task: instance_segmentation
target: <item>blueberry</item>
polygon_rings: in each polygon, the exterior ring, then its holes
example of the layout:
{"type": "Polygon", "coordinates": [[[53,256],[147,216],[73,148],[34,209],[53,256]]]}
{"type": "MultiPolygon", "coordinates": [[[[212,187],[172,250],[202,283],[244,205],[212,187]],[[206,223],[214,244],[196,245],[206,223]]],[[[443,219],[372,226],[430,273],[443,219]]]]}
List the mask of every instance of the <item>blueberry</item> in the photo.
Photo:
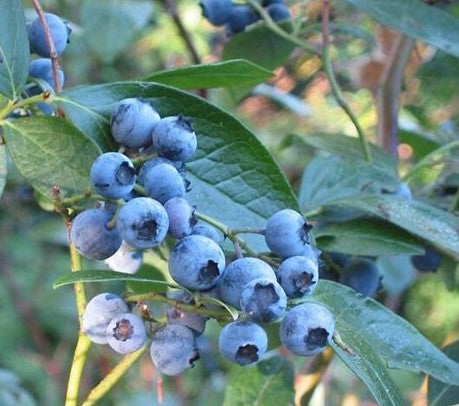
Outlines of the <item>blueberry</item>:
{"type": "Polygon", "coordinates": [[[269,279],[276,282],[276,276],[272,268],[265,262],[256,258],[247,258],[238,259],[229,264],[226,268],[219,283],[221,297],[225,303],[240,309],[240,295],[245,285],[253,280],[260,278],[269,279]]]}
{"type": "Polygon", "coordinates": [[[286,309],[287,305],[287,297],[283,289],[277,282],[264,278],[260,278],[252,281],[245,285],[240,295],[240,305],[242,310],[250,315],[255,320],[263,322],[271,322],[276,320],[282,316],[286,309]]]}
{"type": "Polygon", "coordinates": [[[180,239],[191,234],[193,226],[198,222],[194,214],[194,210],[184,198],[177,197],[169,200],[165,203],[164,207],[167,212],[169,220],[169,234],[176,239],[180,239]]]}
{"type": "Polygon", "coordinates": [[[262,2],[262,6],[265,7],[267,7],[273,4],[284,4],[284,0],[263,0],[262,2]]]}
{"type": "Polygon", "coordinates": [[[91,168],[90,175],[91,182],[94,189],[97,193],[105,197],[113,199],[118,199],[130,193],[134,188],[136,177],[135,169],[133,164],[130,159],[121,153],[114,152],[110,152],[101,155],[95,160],[91,168]]]}
{"type": "Polygon", "coordinates": [[[118,315],[128,312],[128,308],[124,301],[117,295],[109,293],[102,293],[89,300],[82,317],[82,330],[92,342],[99,344],[106,344],[107,342],[106,330],[111,320],[118,315]]]}
{"type": "Polygon", "coordinates": [[[107,225],[111,220],[113,216],[109,212],[99,209],[89,209],[82,212],[75,217],[72,223],[70,237],[71,242],[75,245],[76,249],[85,257],[91,259],[103,260],[108,258],[114,254],[121,246],[122,240],[116,228],[108,228],[107,225]]]}
{"type": "Polygon", "coordinates": [[[318,279],[318,265],[314,258],[310,258],[303,256],[293,256],[283,261],[279,267],[277,273],[279,283],[289,297],[296,298],[311,295],[317,285],[318,279]]]}
{"type": "Polygon", "coordinates": [[[435,248],[427,247],[426,246],[424,255],[417,255],[411,256],[411,261],[413,265],[418,271],[425,272],[435,272],[439,267],[441,263],[442,259],[441,253],[434,249],[435,248]]]}
{"type": "Polygon", "coordinates": [[[190,329],[180,324],[170,324],[157,331],[153,336],[150,351],[151,358],[156,368],[162,373],[171,376],[177,375],[194,366],[194,362],[199,359],[199,354],[196,348],[194,335],[190,329]]]}
{"type": "Polygon", "coordinates": [[[166,158],[158,157],[156,157],[145,162],[141,167],[138,174],[137,181],[140,185],[145,186],[145,179],[146,175],[150,169],[159,164],[168,164],[173,166],[178,170],[181,168],[182,164],[180,161],[175,162],[170,160],[166,158]]]}
{"type": "Polygon", "coordinates": [[[130,313],[125,313],[117,316],[112,319],[107,327],[106,332],[107,342],[112,349],[121,354],[128,354],[140,349],[146,340],[146,330],[143,321],[137,316],[130,313]]]}
{"type": "MultiPolygon", "coordinates": [[[[42,80],[46,82],[50,86],[55,90],[56,86],[54,82],[52,62],[51,59],[44,58],[40,58],[31,62],[29,68],[29,76],[33,78],[42,80]]],[[[65,80],[64,73],[60,68],[58,73],[59,81],[62,88],[65,80]]]]}
{"type": "Polygon", "coordinates": [[[229,18],[233,7],[232,0],[201,0],[200,5],[202,9],[202,14],[212,25],[216,26],[220,26],[224,24],[229,18]]]}
{"type": "Polygon", "coordinates": [[[117,252],[103,262],[112,270],[118,272],[130,274],[134,274],[139,270],[142,265],[143,261],[143,253],[132,248],[127,244],[124,241],[117,252]]]}
{"type": "Polygon", "coordinates": [[[111,132],[115,141],[119,144],[136,149],[147,146],[151,144],[151,134],[154,128],[160,120],[158,112],[149,104],[141,100],[134,98],[127,98],[117,103],[112,111],[110,118],[111,132]]]}
{"type": "Polygon", "coordinates": [[[243,366],[255,363],[263,357],[267,349],[268,341],[265,331],[257,324],[249,322],[233,322],[226,325],[221,332],[219,338],[219,349],[222,355],[228,360],[243,366]]]}
{"type": "Polygon", "coordinates": [[[205,223],[197,223],[192,229],[191,234],[194,235],[201,235],[209,238],[213,240],[218,244],[222,243],[224,239],[222,233],[219,231],[214,227],[205,223]]]}
{"type": "Polygon", "coordinates": [[[267,8],[267,10],[270,16],[273,21],[278,22],[284,20],[288,20],[291,18],[290,13],[288,7],[283,4],[277,3],[275,4],[270,4],[267,8]]]}
{"type": "Polygon", "coordinates": [[[175,244],[171,252],[169,259],[169,271],[172,278],[179,284],[190,289],[205,290],[212,288],[217,282],[225,268],[225,257],[221,248],[212,240],[206,237],[198,235],[191,235],[182,239],[175,244]]]}
{"type": "Polygon", "coordinates": [[[350,258],[348,255],[340,253],[333,252],[329,252],[331,253],[328,253],[329,258],[334,264],[336,266],[342,269],[350,263],[350,258]]]}
{"type": "Polygon", "coordinates": [[[271,251],[275,254],[281,257],[288,257],[297,255],[301,255],[310,240],[308,234],[312,227],[306,223],[301,214],[293,210],[287,209],[279,211],[269,218],[267,223],[265,235],[266,242],[271,251]]]}
{"type": "Polygon", "coordinates": [[[402,182],[395,192],[394,191],[394,195],[404,199],[410,202],[411,201],[413,200],[412,195],[411,189],[410,188],[406,182],[402,182]]]}
{"type": "Polygon", "coordinates": [[[256,22],[261,18],[255,10],[251,6],[245,5],[234,5],[231,11],[231,13],[226,25],[227,30],[229,34],[236,34],[242,32],[248,26],[256,22]]]}
{"type": "Polygon", "coordinates": [[[375,263],[372,261],[365,259],[356,259],[358,260],[351,261],[343,270],[341,277],[341,283],[352,288],[358,292],[365,296],[374,296],[381,286],[380,282],[382,277],[375,263]]]}
{"type": "Polygon", "coordinates": [[[197,147],[197,138],[192,128],[190,120],[181,116],[173,116],[169,117],[166,117],[160,120],[154,129],[152,135],[153,145],[159,156],[165,157],[174,161],[186,161],[193,155],[197,147]]]}
{"type": "MultiPolygon", "coordinates": [[[[198,314],[190,313],[185,312],[181,310],[179,304],[175,307],[169,307],[166,309],[166,313],[168,324],[180,324],[185,326],[189,328],[198,334],[204,333],[206,322],[206,318],[198,314]]],[[[182,291],[178,291],[174,292],[168,293],[168,297],[183,303],[190,304],[194,304],[195,302],[193,298],[189,293],[182,291]]]]}
{"type": "Polygon", "coordinates": [[[163,163],[154,166],[148,170],[148,171],[145,175],[145,187],[149,195],[149,196],[163,204],[175,197],[184,197],[186,192],[185,185],[185,181],[174,166],[163,163]]]}
{"type": "Polygon", "coordinates": [[[160,244],[166,236],[169,224],[167,213],[161,204],[151,198],[143,197],[139,197],[129,201],[120,209],[117,220],[117,228],[123,239],[128,244],[137,249],[145,249],[154,247],[160,244]]]}
{"type": "MultiPolygon", "coordinates": [[[[68,40],[69,33],[65,23],[59,16],[49,13],[45,13],[45,18],[47,23],[58,55],[62,54],[66,47],[68,40]]],[[[30,46],[32,51],[43,57],[48,58],[50,57],[50,51],[44,30],[38,17],[28,26],[28,35],[30,46]]]]}

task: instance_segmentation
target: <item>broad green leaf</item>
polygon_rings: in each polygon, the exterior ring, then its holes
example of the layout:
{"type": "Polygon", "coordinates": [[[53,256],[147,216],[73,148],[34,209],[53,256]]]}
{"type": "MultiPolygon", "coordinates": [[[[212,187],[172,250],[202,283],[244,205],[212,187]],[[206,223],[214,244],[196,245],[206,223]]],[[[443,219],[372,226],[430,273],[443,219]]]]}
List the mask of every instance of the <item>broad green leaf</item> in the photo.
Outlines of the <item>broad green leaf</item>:
{"type": "Polygon", "coordinates": [[[2,194],[6,183],[7,167],[7,162],[6,149],[4,144],[0,144],[0,197],[2,194]]]}
{"type": "Polygon", "coordinates": [[[446,252],[459,259],[459,219],[448,213],[422,202],[414,200],[410,202],[398,197],[390,195],[373,196],[360,196],[348,198],[331,203],[331,205],[336,206],[361,210],[398,226],[419,237],[428,241],[439,249],[446,252]]]}
{"type": "MultiPolygon", "coordinates": [[[[147,293],[153,291],[163,292],[167,292],[167,285],[160,284],[152,285],[151,282],[141,282],[137,281],[129,280],[127,284],[127,290],[134,293],[147,293]]],[[[149,280],[161,281],[165,281],[165,277],[163,273],[157,268],[149,264],[143,264],[141,268],[135,274],[136,277],[140,277],[149,280]]]]}
{"type": "Polygon", "coordinates": [[[284,358],[275,356],[262,361],[251,367],[243,368],[239,366],[233,366],[230,373],[226,386],[227,386],[223,406],[245,406],[250,405],[265,406],[280,405],[285,406],[294,405],[295,392],[293,388],[294,378],[294,371],[290,362],[284,358]]]}
{"type": "Polygon", "coordinates": [[[196,89],[226,87],[236,87],[244,85],[252,85],[260,83],[272,77],[273,73],[249,61],[241,59],[237,59],[218,63],[189,66],[162,71],[155,73],[144,80],[159,83],[182,89],[196,89]]]}
{"type": "Polygon", "coordinates": [[[421,0],[344,0],[362,10],[370,15],[382,24],[388,26],[409,36],[427,43],[446,52],[459,57],[459,19],[448,13],[438,8],[425,5],[421,0]]]}
{"type": "Polygon", "coordinates": [[[385,255],[387,256],[405,254],[423,254],[424,250],[421,244],[409,233],[389,223],[380,220],[363,218],[348,221],[328,224],[322,227],[313,230],[313,234],[320,249],[327,251],[344,253],[352,255],[374,256],[385,255]]]}
{"type": "Polygon", "coordinates": [[[92,163],[100,155],[100,150],[94,142],[76,129],[71,123],[55,117],[36,116],[3,122],[4,136],[9,151],[19,171],[35,189],[47,197],[52,198],[52,189],[57,186],[60,190],[60,196],[64,198],[85,192],[90,187],[89,174],[92,163]]]}
{"type": "MultiPolygon", "coordinates": [[[[140,97],[148,100],[155,105],[161,116],[177,115],[181,114],[191,118],[198,138],[198,149],[191,161],[186,163],[187,176],[191,183],[191,191],[187,196],[200,212],[213,217],[233,228],[257,228],[264,227],[267,219],[278,210],[288,207],[298,210],[298,204],[294,195],[284,176],[266,149],[249,130],[234,117],[200,98],[163,85],[147,82],[119,82],[111,84],[77,88],[62,92],[58,97],[59,104],[73,123],[85,133],[101,139],[108,135],[108,115],[116,102],[127,97],[140,97]]],[[[247,238],[256,248],[265,250],[264,238],[257,236],[247,238]]]]}
{"type": "Polygon", "coordinates": [[[30,52],[25,18],[21,0],[2,0],[0,3],[0,93],[14,100],[19,94],[26,82],[28,75],[30,52]]]}

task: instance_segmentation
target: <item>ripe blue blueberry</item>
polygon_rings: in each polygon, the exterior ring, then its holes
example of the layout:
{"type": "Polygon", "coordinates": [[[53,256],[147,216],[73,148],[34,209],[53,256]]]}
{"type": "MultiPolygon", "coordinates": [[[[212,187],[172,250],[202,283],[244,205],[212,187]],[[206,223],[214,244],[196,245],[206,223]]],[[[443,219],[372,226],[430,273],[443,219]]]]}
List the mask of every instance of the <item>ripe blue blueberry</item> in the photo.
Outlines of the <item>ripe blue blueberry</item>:
{"type": "Polygon", "coordinates": [[[262,6],[265,7],[267,7],[273,4],[284,4],[284,0],[263,0],[262,2],[262,6]]]}
{"type": "Polygon", "coordinates": [[[159,156],[165,157],[174,161],[186,161],[195,153],[197,146],[197,138],[192,128],[190,120],[182,116],[172,116],[161,119],[155,127],[152,134],[153,144],[154,148],[159,156]]]}
{"type": "Polygon", "coordinates": [[[412,195],[411,189],[410,188],[406,182],[402,182],[397,189],[393,194],[410,202],[413,200],[412,195]]]}
{"type": "MultiPolygon", "coordinates": [[[[168,307],[166,310],[166,315],[168,324],[180,324],[185,326],[191,329],[194,333],[200,334],[204,332],[206,324],[206,318],[198,314],[184,312],[184,311],[180,309],[180,305],[176,307],[168,307]]],[[[188,304],[195,304],[193,297],[189,293],[182,291],[177,291],[175,292],[168,293],[168,297],[181,302],[188,304]]]]}
{"type": "Polygon", "coordinates": [[[280,332],[280,339],[284,346],[294,354],[302,356],[312,356],[321,352],[330,342],[333,336],[335,328],[334,318],[328,309],[321,305],[310,303],[305,303],[295,307],[287,312],[281,323],[280,332]]]}
{"type": "Polygon", "coordinates": [[[212,288],[217,282],[224,270],[225,264],[225,257],[221,248],[212,240],[206,237],[198,235],[191,235],[180,240],[174,245],[169,258],[169,271],[172,278],[180,285],[190,289],[205,290],[212,288]]]}
{"type": "Polygon", "coordinates": [[[317,285],[318,279],[318,264],[314,259],[303,256],[293,256],[283,261],[279,267],[277,273],[279,283],[289,297],[296,298],[311,295],[317,285]]]}
{"type": "Polygon", "coordinates": [[[415,255],[411,257],[411,261],[413,265],[418,271],[425,272],[435,272],[439,267],[441,263],[442,259],[440,252],[430,247],[425,247],[425,255],[415,255]]]}
{"type": "Polygon", "coordinates": [[[161,163],[150,168],[145,175],[145,187],[149,196],[163,204],[164,204],[169,200],[175,197],[184,197],[186,192],[185,181],[174,166],[165,163],[161,163]]]}
{"type": "Polygon", "coordinates": [[[128,354],[140,349],[146,340],[146,330],[143,321],[137,316],[130,313],[125,313],[117,316],[112,319],[106,329],[107,342],[112,349],[121,354],[128,354]]]}
{"type": "Polygon", "coordinates": [[[91,168],[90,175],[91,182],[94,189],[97,193],[105,197],[113,199],[119,199],[130,193],[134,188],[136,177],[135,169],[133,164],[130,159],[121,153],[114,152],[110,152],[101,155],[95,160],[91,168]]]}
{"type": "Polygon", "coordinates": [[[239,33],[243,31],[248,26],[256,22],[261,18],[255,10],[251,6],[245,5],[234,5],[231,11],[230,16],[226,24],[227,32],[231,35],[239,33]]]}
{"type": "Polygon", "coordinates": [[[270,265],[260,259],[245,257],[236,260],[230,263],[226,268],[219,283],[220,290],[220,294],[224,302],[236,308],[240,309],[240,295],[245,285],[253,280],[260,278],[268,279],[272,281],[276,281],[276,276],[270,265]]]}
{"type": "Polygon", "coordinates": [[[233,7],[232,0],[201,0],[200,5],[202,9],[202,14],[212,25],[216,26],[220,26],[224,24],[229,18],[233,7]]]}
{"type": "Polygon", "coordinates": [[[194,210],[184,198],[177,197],[169,200],[165,203],[164,207],[167,212],[169,220],[169,234],[176,239],[180,239],[191,234],[193,228],[196,224],[197,220],[194,214],[194,210]]]}
{"type": "Polygon", "coordinates": [[[191,330],[185,326],[180,324],[169,324],[156,332],[153,336],[150,348],[150,354],[153,362],[158,371],[164,374],[171,376],[177,375],[194,366],[194,362],[200,359],[195,343],[195,338],[191,330]]]}
{"type": "Polygon", "coordinates": [[[263,357],[267,349],[268,341],[265,331],[257,324],[250,322],[233,322],[226,325],[221,332],[219,338],[219,349],[222,355],[228,360],[243,366],[255,363],[263,357]]]}
{"type": "Polygon", "coordinates": [[[108,258],[114,254],[121,246],[122,240],[116,228],[108,228],[107,225],[111,220],[113,216],[107,211],[99,209],[89,209],[80,213],[73,219],[70,236],[71,241],[79,252],[87,258],[92,259],[103,260],[108,258]]]}
{"type": "Polygon", "coordinates": [[[105,263],[111,270],[122,273],[133,274],[139,270],[142,265],[143,261],[143,252],[134,249],[124,242],[123,242],[117,252],[110,257],[105,260],[105,263]]]}
{"type": "Polygon", "coordinates": [[[245,285],[240,295],[240,305],[242,310],[250,315],[254,320],[264,322],[271,322],[276,320],[282,316],[286,309],[287,305],[287,297],[281,286],[276,282],[269,279],[260,278],[252,281],[245,285]]]}
{"type": "MultiPolygon", "coordinates": [[[[49,13],[45,13],[45,18],[58,55],[62,54],[68,42],[69,31],[65,23],[61,18],[54,14],[49,13]]],[[[32,51],[43,57],[48,58],[50,57],[50,51],[43,27],[40,22],[39,18],[36,18],[28,27],[28,35],[30,46],[32,51]]]]}
{"type": "Polygon", "coordinates": [[[138,174],[137,181],[140,185],[145,186],[145,179],[146,175],[150,169],[159,164],[168,164],[173,166],[178,170],[182,167],[182,163],[179,161],[175,162],[163,157],[156,157],[145,162],[141,167],[138,174]]]}
{"type": "Polygon", "coordinates": [[[151,133],[156,125],[160,121],[160,117],[157,111],[149,104],[141,100],[134,98],[127,98],[117,103],[112,112],[110,118],[111,132],[113,137],[117,143],[128,147],[137,149],[151,144],[151,133]]]}
{"type": "Polygon", "coordinates": [[[267,7],[267,10],[269,14],[273,21],[277,22],[285,20],[289,20],[291,18],[290,13],[288,8],[285,4],[275,3],[277,4],[272,4],[267,7]]]}
{"type": "Polygon", "coordinates": [[[118,315],[128,312],[128,308],[124,301],[117,295],[110,293],[102,293],[89,300],[82,317],[82,330],[92,342],[99,344],[106,344],[107,342],[106,330],[111,320],[118,315]]]}
{"type": "Polygon", "coordinates": [[[218,244],[222,243],[224,239],[222,233],[219,231],[214,227],[205,223],[197,223],[193,228],[191,232],[192,235],[201,235],[209,238],[213,240],[218,244]]]}
{"type": "MultiPolygon", "coordinates": [[[[56,86],[54,82],[53,73],[52,63],[51,59],[45,58],[40,58],[31,62],[29,66],[29,76],[33,78],[42,80],[46,82],[50,86],[55,90],[56,86]]],[[[60,68],[58,74],[60,85],[63,86],[65,80],[64,73],[60,68]]]]}
{"type": "Polygon", "coordinates": [[[382,277],[375,263],[372,261],[365,259],[356,259],[358,260],[351,261],[343,270],[341,277],[341,283],[352,288],[358,292],[365,296],[374,296],[381,286],[381,279],[382,277]]]}
{"type": "Polygon", "coordinates": [[[267,224],[265,234],[265,239],[268,246],[273,253],[281,257],[288,257],[302,254],[306,246],[309,242],[309,232],[313,227],[308,225],[302,216],[296,211],[288,209],[284,209],[279,211],[269,218],[267,224]]]}
{"type": "Polygon", "coordinates": [[[169,224],[167,213],[161,204],[154,200],[146,197],[139,197],[129,201],[120,209],[117,220],[117,228],[124,241],[131,246],[138,249],[145,249],[154,247],[160,244],[166,236],[169,224]]]}

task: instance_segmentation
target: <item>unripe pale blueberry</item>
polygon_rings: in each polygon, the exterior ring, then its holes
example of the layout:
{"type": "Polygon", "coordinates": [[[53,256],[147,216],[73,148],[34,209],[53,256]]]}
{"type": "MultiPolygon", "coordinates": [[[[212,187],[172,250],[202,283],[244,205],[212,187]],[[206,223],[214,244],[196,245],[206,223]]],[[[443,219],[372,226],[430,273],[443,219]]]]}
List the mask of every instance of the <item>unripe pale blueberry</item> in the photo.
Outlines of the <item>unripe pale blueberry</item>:
{"type": "Polygon", "coordinates": [[[288,20],[291,18],[290,13],[288,7],[283,4],[275,3],[277,4],[272,4],[267,7],[267,11],[273,21],[278,22],[284,20],[288,20]]]}
{"type": "Polygon", "coordinates": [[[128,308],[125,302],[117,295],[110,293],[102,293],[89,300],[82,317],[82,330],[92,342],[99,344],[107,344],[107,339],[106,330],[111,320],[118,315],[128,312],[128,308]]]}
{"type": "MultiPolygon", "coordinates": [[[[45,13],[45,18],[49,28],[51,36],[53,40],[57,54],[60,55],[65,49],[68,42],[69,31],[64,21],[56,15],[51,13],[45,13]]],[[[28,36],[30,45],[32,51],[43,57],[48,58],[50,57],[50,50],[43,27],[38,17],[28,26],[28,36]]]]}
{"type": "Polygon", "coordinates": [[[117,252],[110,257],[103,261],[111,270],[122,273],[133,274],[139,270],[142,265],[143,261],[143,252],[134,249],[127,244],[128,243],[123,242],[117,252]]]}
{"type": "Polygon", "coordinates": [[[99,209],[89,209],[80,213],[73,219],[71,228],[70,239],[80,253],[87,258],[92,259],[103,260],[108,258],[114,254],[121,246],[122,240],[116,228],[108,228],[107,225],[111,220],[113,216],[107,211],[99,209]]]}
{"type": "Polygon", "coordinates": [[[195,338],[191,330],[185,326],[180,324],[170,324],[157,331],[153,336],[150,348],[150,354],[153,362],[158,371],[164,374],[171,376],[180,374],[189,368],[193,367],[195,362],[199,359],[199,354],[196,348],[195,342],[195,338]]]}
{"type": "Polygon", "coordinates": [[[425,272],[435,272],[439,267],[441,263],[442,259],[441,253],[434,249],[430,247],[425,247],[425,255],[417,255],[411,256],[411,261],[413,265],[418,271],[425,272]]]}
{"type": "MultiPolygon", "coordinates": [[[[52,62],[51,59],[45,58],[40,58],[31,62],[29,66],[29,76],[33,78],[42,80],[46,82],[50,86],[54,89],[56,89],[56,86],[54,82],[52,62]]],[[[63,86],[65,80],[64,73],[60,68],[58,74],[59,81],[61,86],[63,86]]]]}
{"type": "Polygon", "coordinates": [[[220,292],[222,298],[224,302],[239,309],[240,309],[240,295],[246,284],[256,279],[263,278],[276,281],[276,276],[270,265],[259,259],[246,257],[237,259],[229,264],[226,268],[219,282],[220,292]]]}
{"type": "Polygon", "coordinates": [[[146,330],[143,321],[137,316],[130,313],[124,313],[113,318],[108,325],[106,330],[107,342],[113,350],[121,354],[128,354],[140,349],[146,340],[146,330]]]}
{"type": "Polygon", "coordinates": [[[145,178],[148,171],[155,166],[159,164],[168,164],[174,166],[178,172],[181,168],[183,164],[179,161],[175,162],[163,157],[156,157],[154,158],[149,160],[145,162],[144,163],[141,167],[138,174],[137,181],[140,185],[145,186],[145,178]]]}
{"type": "Polygon", "coordinates": [[[117,219],[117,228],[124,241],[133,247],[139,249],[145,249],[154,247],[160,244],[166,236],[169,224],[167,213],[161,204],[150,198],[144,197],[140,197],[131,200],[124,205],[120,210],[117,219]]]}
{"type": "Polygon", "coordinates": [[[191,232],[192,235],[201,235],[209,238],[213,240],[218,244],[222,243],[224,239],[222,233],[212,226],[204,223],[197,223],[193,228],[191,232]]]}
{"type": "Polygon", "coordinates": [[[174,161],[186,161],[195,153],[197,146],[197,138],[192,128],[190,120],[181,116],[172,116],[161,119],[155,127],[152,134],[153,145],[159,156],[165,157],[174,161]]]}
{"type": "Polygon", "coordinates": [[[149,196],[163,204],[164,204],[169,200],[175,197],[184,197],[186,192],[184,180],[177,170],[171,165],[163,163],[165,164],[159,164],[149,169],[145,176],[145,187],[149,196]]]}
{"type": "Polygon", "coordinates": [[[233,7],[232,0],[201,0],[200,5],[202,9],[202,14],[212,25],[216,26],[220,26],[224,24],[229,18],[233,7]]]}
{"type": "Polygon", "coordinates": [[[261,18],[255,10],[251,6],[245,5],[234,5],[232,8],[231,13],[228,20],[226,24],[227,32],[231,35],[239,33],[243,31],[248,26],[256,22],[261,18]]]}
{"type": "Polygon", "coordinates": [[[318,279],[318,264],[314,259],[303,256],[295,256],[285,259],[278,268],[277,275],[279,283],[289,297],[296,298],[311,295],[317,285],[318,279]]]}
{"type": "Polygon", "coordinates": [[[312,227],[306,223],[301,214],[293,210],[287,209],[279,211],[269,218],[267,224],[265,234],[265,239],[268,246],[273,253],[281,257],[288,257],[297,255],[301,255],[305,248],[305,245],[309,243],[309,234],[308,234],[312,227]]]}
{"type": "Polygon", "coordinates": [[[168,215],[169,221],[169,234],[176,239],[180,239],[190,234],[191,234],[193,226],[198,222],[194,214],[194,210],[184,198],[177,197],[169,200],[165,203],[164,207],[168,215]]]}
{"type": "Polygon", "coordinates": [[[90,175],[91,182],[96,193],[108,198],[117,199],[129,194],[134,188],[136,177],[135,169],[133,164],[130,159],[121,153],[113,152],[109,152],[101,155],[95,160],[91,168],[90,175]]]}
{"type": "Polygon", "coordinates": [[[160,120],[158,112],[149,104],[139,99],[133,98],[127,98],[117,103],[112,112],[110,118],[111,132],[115,141],[119,144],[136,149],[147,146],[151,144],[151,133],[160,120]]]}
{"type": "Polygon", "coordinates": [[[305,303],[295,307],[287,312],[281,323],[280,332],[280,339],[284,346],[294,354],[302,356],[312,356],[321,352],[330,342],[334,334],[335,326],[333,316],[328,309],[323,306],[312,303],[305,303]]]}
{"type": "Polygon", "coordinates": [[[240,305],[242,310],[250,315],[255,320],[263,322],[271,322],[276,320],[282,316],[286,309],[287,305],[287,297],[281,286],[276,282],[269,279],[260,278],[252,281],[245,285],[240,295],[240,305]]]}
{"type": "Polygon", "coordinates": [[[352,288],[356,291],[365,296],[373,296],[380,289],[382,277],[375,263],[372,261],[364,259],[359,259],[349,263],[343,270],[341,277],[341,283],[352,288]]]}
{"type": "MultiPolygon", "coordinates": [[[[206,324],[206,318],[198,314],[190,313],[185,312],[180,309],[180,305],[176,307],[169,307],[166,309],[166,313],[168,324],[180,324],[185,326],[191,329],[194,333],[200,334],[204,332],[206,324]]],[[[181,302],[188,304],[195,304],[193,297],[189,293],[182,291],[177,291],[175,292],[168,293],[168,297],[181,302]]]]}
{"type": "Polygon", "coordinates": [[[179,284],[190,289],[205,290],[212,288],[217,282],[224,270],[225,264],[225,257],[223,252],[219,245],[212,240],[206,237],[198,235],[191,235],[182,239],[175,244],[171,252],[169,259],[169,271],[172,278],[179,284]]]}
{"type": "Polygon", "coordinates": [[[255,363],[263,357],[267,349],[268,341],[265,331],[257,324],[250,322],[233,322],[226,325],[221,332],[219,338],[219,349],[222,355],[228,360],[243,366],[255,363]]]}

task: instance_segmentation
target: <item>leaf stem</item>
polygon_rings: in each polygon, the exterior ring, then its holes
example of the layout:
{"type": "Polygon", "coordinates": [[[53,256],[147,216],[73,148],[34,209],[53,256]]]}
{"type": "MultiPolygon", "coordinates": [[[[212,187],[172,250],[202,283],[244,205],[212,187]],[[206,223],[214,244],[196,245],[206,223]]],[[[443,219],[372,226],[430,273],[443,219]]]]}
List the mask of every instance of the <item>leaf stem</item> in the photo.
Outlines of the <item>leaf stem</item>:
{"type": "Polygon", "coordinates": [[[15,102],[11,101],[0,111],[0,121],[6,118],[15,110],[19,108],[22,108],[29,105],[41,102],[50,103],[52,99],[52,94],[48,91],[43,92],[43,93],[21,100],[15,102]]]}

